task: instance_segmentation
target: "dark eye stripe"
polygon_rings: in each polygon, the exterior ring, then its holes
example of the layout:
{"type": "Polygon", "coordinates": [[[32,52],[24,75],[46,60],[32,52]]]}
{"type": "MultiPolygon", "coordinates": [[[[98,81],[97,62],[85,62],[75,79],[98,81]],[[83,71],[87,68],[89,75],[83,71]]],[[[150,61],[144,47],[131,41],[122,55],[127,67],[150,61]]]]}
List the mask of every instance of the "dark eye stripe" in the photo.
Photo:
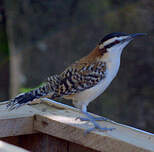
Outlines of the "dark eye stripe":
{"type": "Polygon", "coordinates": [[[120,43],[120,41],[119,40],[115,40],[115,41],[103,47],[108,48],[110,48],[114,45],[120,43]]]}

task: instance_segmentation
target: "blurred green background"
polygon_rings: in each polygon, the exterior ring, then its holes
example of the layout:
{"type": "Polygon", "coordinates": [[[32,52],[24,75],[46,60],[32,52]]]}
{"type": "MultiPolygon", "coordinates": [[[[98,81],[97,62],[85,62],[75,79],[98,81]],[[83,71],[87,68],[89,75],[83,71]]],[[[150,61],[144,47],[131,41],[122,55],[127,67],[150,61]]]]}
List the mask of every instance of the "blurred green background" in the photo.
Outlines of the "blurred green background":
{"type": "MultiPolygon", "coordinates": [[[[67,0],[63,1],[59,0],[54,1],[50,0],[4,0],[0,0],[0,101],[6,100],[18,94],[22,88],[32,88],[40,85],[50,75],[61,72],[70,64],[76,60],[87,54],[95,47],[99,40],[109,33],[114,32],[123,32],[130,33],[143,32],[148,33],[148,36],[134,41],[123,51],[121,62],[121,66],[118,75],[107,90],[93,102],[88,107],[89,111],[101,115],[105,116],[116,121],[149,131],[154,133],[154,49],[154,0],[129,0],[125,1],[115,0],[67,0]]],[[[59,100],[60,101],[70,104],[72,102],[59,100]]]]}

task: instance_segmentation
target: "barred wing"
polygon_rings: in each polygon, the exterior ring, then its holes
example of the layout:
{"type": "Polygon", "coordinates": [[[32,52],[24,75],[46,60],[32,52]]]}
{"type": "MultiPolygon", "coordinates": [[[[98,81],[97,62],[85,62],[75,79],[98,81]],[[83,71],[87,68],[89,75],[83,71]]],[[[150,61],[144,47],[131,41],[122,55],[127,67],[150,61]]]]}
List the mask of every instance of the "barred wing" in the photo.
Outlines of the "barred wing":
{"type": "MultiPolygon", "coordinates": [[[[83,91],[92,87],[99,83],[105,76],[106,66],[107,65],[103,62],[96,62],[92,64],[84,63],[75,63],[66,69],[61,75],[57,76],[56,80],[52,88],[53,89],[55,93],[54,94],[55,97],[60,97],[66,95],[70,95],[83,91]]],[[[49,81],[53,83],[53,80],[49,81]]]]}

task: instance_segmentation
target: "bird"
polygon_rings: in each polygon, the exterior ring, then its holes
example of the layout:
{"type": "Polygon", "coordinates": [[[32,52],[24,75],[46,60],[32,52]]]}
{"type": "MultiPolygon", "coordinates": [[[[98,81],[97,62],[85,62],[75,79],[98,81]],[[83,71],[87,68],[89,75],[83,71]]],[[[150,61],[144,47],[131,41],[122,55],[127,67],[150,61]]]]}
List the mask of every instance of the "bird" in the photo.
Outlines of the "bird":
{"type": "Polygon", "coordinates": [[[7,104],[7,108],[10,110],[16,109],[22,106],[31,102],[35,99],[45,97],[53,99],[62,98],[72,100],[74,106],[80,109],[82,113],[87,117],[78,119],[87,121],[86,120],[90,121],[93,125],[93,127],[86,130],[86,132],[94,131],[92,130],[97,129],[104,131],[112,130],[116,128],[101,127],[97,122],[97,120],[103,120],[105,121],[109,119],[104,117],[97,118],[92,115],[87,111],[87,107],[89,103],[95,99],[105,91],[111,83],[116,76],[118,72],[120,66],[120,62],[122,51],[134,38],[146,35],[146,33],[138,33],[128,34],[121,32],[115,32],[108,34],[103,38],[102,38],[96,46],[88,55],[83,57],[79,60],[74,62],[61,73],[59,74],[50,76],[43,86],[40,87],[29,92],[20,94],[14,98],[9,100],[11,101],[7,104]]]}

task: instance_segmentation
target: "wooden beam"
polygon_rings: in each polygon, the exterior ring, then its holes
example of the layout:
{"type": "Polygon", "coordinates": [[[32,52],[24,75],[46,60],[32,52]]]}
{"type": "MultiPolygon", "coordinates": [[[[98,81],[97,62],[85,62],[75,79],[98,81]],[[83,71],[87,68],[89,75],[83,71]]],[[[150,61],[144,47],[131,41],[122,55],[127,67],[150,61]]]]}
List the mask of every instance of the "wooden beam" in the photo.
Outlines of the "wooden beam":
{"type": "Polygon", "coordinates": [[[6,105],[1,105],[0,108],[0,137],[16,136],[18,135],[29,134],[36,133],[33,128],[33,117],[36,112],[34,111],[37,111],[29,106],[26,106],[20,109],[16,110],[10,112],[6,110],[6,105]]]}
{"type": "Polygon", "coordinates": [[[84,134],[84,130],[92,127],[92,124],[88,122],[84,122],[75,119],[79,116],[83,116],[78,109],[58,103],[54,101],[47,99],[41,99],[43,102],[29,106],[24,106],[16,110],[9,112],[3,109],[5,105],[0,105],[0,111],[2,110],[0,117],[0,137],[13,136],[17,135],[34,133],[37,131],[69,141],[95,150],[105,152],[103,151],[110,152],[116,151],[121,152],[133,152],[131,151],[140,152],[150,152],[154,151],[154,135],[150,133],[117,123],[113,121],[109,122],[102,121],[98,123],[103,127],[117,128],[115,130],[106,132],[102,132],[98,130],[96,130],[86,135],[84,134]]]}
{"type": "Polygon", "coordinates": [[[21,147],[28,150],[32,152],[98,152],[95,150],[93,150],[89,148],[67,141],[66,140],[54,137],[53,136],[42,133],[35,133],[37,134],[22,135],[18,136],[14,136],[1,138],[2,141],[15,145],[19,147],[21,147]]]}
{"type": "MultiPolygon", "coordinates": [[[[63,122],[63,123],[59,122],[59,117],[56,121],[56,119],[52,120],[52,116],[48,115],[49,116],[36,115],[34,122],[34,128],[39,131],[44,133],[70,141],[74,143],[77,143],[84,146],[100,151],[112,152],[114,149],[119,152],[130,152],[134,151],[143,152],[149,152],[153,150],[154,150],[154,147],[152,141],[150,143],[150,137],[149,135],[149,139],[143,134],[137,131],[138,132],[131,130],[127,130],[123,128],[117,127],[116,130],[118,131],[111,132],[107,132],[101,133],[98,131],[93,132],[87,135],[84,135],[84,130],[88,127],[84,125],[86,124],[80,125],[72,122],[71,120],[67,122],[63,122]]],[[[61,120],[64,118],[66,117],[62,117],[61,120]]],[[[111,125],[107,125],[108,127],[111,125]]],[[[107,124],[103,125],[106,126],[106,125],[107,124]]]]}
{"type": "Polygon", "coordinates": [[[0,141],[0,152],[30,152],[22,148],[20,148],[16,146],[12,145],[2,141],[0,141]]]}
{"type": "Polygon", "coordinates": [[[92,127],[92,124],[86,122],[82,122],[79,120],[75,120],[79,116],[84,116],[75,108],[55,103],[50,100],[44,99],[45,103],[39,104],[40,105],[35,105],[32,107],[40,110],[44,113],[38,114],[36,114],[34,120],[34,129],[38,130],[38,131],[70,141],[99,151],[103,151],[110,152],[114,151],[123,152],[133,152],[131,151],[147,152],[154,151],[154,135],[150,133],[124,125],[114,122],[99,122],[101,126],[105,127],[116,128],[115,130],[106,132],[101,132],[97,130],[87,135],[84,135],[84,130],[88,128],[92,127]],[[50,106],[46,105],[50,103],[50,106]]]}

